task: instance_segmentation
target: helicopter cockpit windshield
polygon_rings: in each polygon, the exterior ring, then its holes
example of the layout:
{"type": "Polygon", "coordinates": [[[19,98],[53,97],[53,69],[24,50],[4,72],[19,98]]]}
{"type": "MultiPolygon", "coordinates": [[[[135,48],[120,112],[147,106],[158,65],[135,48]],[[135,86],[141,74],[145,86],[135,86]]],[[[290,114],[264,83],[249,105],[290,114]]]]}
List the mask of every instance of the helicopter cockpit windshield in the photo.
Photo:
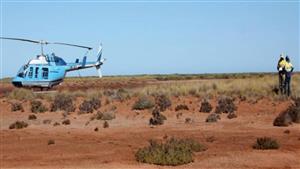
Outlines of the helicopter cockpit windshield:
{"type": "Polygon", "coordinates": [[[53,53],[49,56],[48,54],[48,61],[53,62],[55,62],[56,65],[67,65],[67,63],[61,58],[57,56],[53,53]]]}
{"type": "Polygon", "coordinates": [[[28,68],[28,64],[26,64],[22,66],[19,70],[17,76],[24,78],[24,77],[26,73],[26,69],[28,68]]]}

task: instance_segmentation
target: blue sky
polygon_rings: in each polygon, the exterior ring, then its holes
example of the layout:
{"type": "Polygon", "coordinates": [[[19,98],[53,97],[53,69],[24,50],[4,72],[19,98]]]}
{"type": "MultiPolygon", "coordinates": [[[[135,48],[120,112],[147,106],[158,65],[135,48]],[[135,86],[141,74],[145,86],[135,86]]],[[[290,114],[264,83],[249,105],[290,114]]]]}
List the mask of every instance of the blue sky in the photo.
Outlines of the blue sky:
{"type": "MultiPolygon", "coordinates": [[[[1,20],[2,36],[9,37],[14,37],[63,42],[91,46],[97,49],[99,44],[103,43],[103,56],[108,59],[102,68],[105,75],[150,74],[181,73],[220,73],[243,72],[276,72],[276,65],[280,53],[285,52],[290,56],[295,68],[299,71],[300,60],[299,45],[299,2],[295,1],[282,2],[274,1],[256,2],[246,1],[198,2],[194,1],[184,2],[153,2],[147,1],[107,2],[72,2],[68,1],[60,2],[40,2],[2,1],[1,20]]],[[[2,77],[14,76],[21,65],[37,55],[40,51],[40,47],[35,44],[21,42],[2,40],[2,54],[1,73],[2,77]]],[[[73,62],[77,58],[83,58],[85,50],[70,47],[50,45],[46,47],[46,52],[54,52],[69,62],[73,62]]],[[[79,71],[81,75],[97,75],[96,69],[79,71]]],[[[96,49],[88,54],[88,61],[96,60],[96,49]]],[[[77,75],[76,72],[69,75],[77,75]]]]}

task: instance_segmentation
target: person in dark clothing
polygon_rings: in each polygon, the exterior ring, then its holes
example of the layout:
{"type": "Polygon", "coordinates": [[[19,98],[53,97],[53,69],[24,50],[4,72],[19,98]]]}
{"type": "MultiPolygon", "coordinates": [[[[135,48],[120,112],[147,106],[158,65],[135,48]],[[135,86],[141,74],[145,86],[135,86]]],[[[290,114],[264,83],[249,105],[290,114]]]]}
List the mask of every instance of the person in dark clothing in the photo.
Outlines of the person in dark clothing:
{"type": "Polygon", "coordinates": [[[285,69],[285,74],[284,89],[284,93],[288,96],[292,95],[291,94],[291,91],[290,86],[292,73],[294,68],[293,69],[293,65],[292,65],[288,56],[287,55],[285,61],[286,59],[286,61],[284,69],[285,69]]]}
{"type": "Polygon", "coordinates": [[[280,58],[278,62],[277,67],[279,79],[279,90],[282,95],[284,91],[284,86],[285,78],[284,80],[285,72],[285,66],[286,62],[284,57],[282,56],[284,55],[280,55],[280,58]]]}

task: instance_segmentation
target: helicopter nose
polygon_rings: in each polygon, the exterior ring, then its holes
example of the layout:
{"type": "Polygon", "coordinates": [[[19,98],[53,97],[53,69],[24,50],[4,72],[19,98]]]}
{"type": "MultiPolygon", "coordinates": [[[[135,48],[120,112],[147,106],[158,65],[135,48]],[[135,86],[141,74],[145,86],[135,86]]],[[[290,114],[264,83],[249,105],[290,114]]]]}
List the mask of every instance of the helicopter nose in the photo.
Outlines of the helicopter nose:
{"type": "Polygon", "coordinates": [[[19,81],[12,81],[12,84],[16,87],[22,87],[22,83],[19,81]]]}

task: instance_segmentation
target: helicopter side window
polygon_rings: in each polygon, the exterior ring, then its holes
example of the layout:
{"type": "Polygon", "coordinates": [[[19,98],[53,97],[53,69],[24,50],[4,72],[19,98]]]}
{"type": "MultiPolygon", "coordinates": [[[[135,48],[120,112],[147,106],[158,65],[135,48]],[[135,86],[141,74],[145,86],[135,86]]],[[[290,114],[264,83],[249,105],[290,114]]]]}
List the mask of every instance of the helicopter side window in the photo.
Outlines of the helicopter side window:
{"type": "Polygon", "coordinates": [[[30,67],[28,75],[29,78],[32,78],[33,74],[33,67],[30,67]]]}
{"type": "Polygon", "coordinates": [[[48,68],[42,68],[42,76],[44,79],[48,79],[48,76],[49,72],[48,68]]]}
{"type": "Polygon", "coordinates": [[[35,78],[38,78],[38,73],[39,69],[40,68],[36,67],[35,72],[35,78]]]}

